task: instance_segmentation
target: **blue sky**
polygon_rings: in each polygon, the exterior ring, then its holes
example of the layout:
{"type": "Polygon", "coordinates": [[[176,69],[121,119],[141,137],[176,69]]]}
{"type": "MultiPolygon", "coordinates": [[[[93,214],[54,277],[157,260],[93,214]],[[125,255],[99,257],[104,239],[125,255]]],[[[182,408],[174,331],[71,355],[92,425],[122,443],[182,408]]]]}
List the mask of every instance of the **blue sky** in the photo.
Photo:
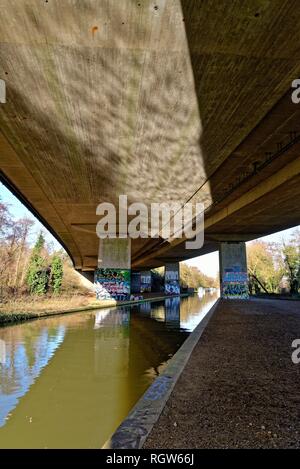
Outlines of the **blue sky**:
{"type": "MultiPolygon", "coordinates": [[[[53,248],[56,249],[62,248],[56,240],[46,229],[26,208],[4,185],[0,183],[0,200],[9,204],[9,208],[12,215],[15,219],[26,217],[33,219],[35,221],[35,225],[31,235],[31,242],[34,242],[38,233],[42,230],[44,232],[47,242],[53,244],[53,248]]],[[[185,262],[189,265],[198,267],[201,271],[207,275],[215,277],[217,275],[219,268],[218,252],[215,252],[195,258],[185,262]]],[[[262,240],[269,242],[280,242],[289,238],[291,234],[297,227],[294,228],[275,233],[271,235],[260,238],[262,240]]]]}
{"type": "Polygon", "coordinates": [[[35,221],[35,224],[31,232],[30,242],[34,243],[39,232],[42,230],[45,236],[46,242],[53,244],[53,249],[60,249],[61,245],[57,241],[48,231],[20,201],[0,182],[0,201],[9,204],[9,210],[13,218],[18,219],[26,217],[31,219],[35,221]]]}

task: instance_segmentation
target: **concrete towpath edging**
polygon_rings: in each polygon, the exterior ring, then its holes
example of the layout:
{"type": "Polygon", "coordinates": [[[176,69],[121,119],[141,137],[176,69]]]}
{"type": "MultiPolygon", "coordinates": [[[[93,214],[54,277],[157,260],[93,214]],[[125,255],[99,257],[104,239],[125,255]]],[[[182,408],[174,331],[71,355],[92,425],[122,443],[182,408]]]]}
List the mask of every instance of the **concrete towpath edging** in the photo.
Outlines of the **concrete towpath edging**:
{"type": "Polygon", "coordinates": [[[102,449],[141,449],[143,445],[160,415],[166,403],[194,348],[198,342],[205,329],[216,309],[220,300],[219,298],[203,319],[185,341],[172,358],[164,371],[152,384],[138,401],[126,418],[117,429],[111,437],[105,444],[102,449]]]}

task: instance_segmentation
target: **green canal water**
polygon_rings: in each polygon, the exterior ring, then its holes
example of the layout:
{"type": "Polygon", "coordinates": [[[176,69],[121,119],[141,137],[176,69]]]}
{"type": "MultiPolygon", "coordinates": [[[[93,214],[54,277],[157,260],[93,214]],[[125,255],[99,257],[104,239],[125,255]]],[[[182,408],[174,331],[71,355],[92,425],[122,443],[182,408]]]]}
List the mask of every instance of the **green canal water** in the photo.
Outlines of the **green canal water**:
{"type": "Polygon", "coordinates": [[[0,328],[0,448],[101,448],[152,382],[164,369],[171,358],[189,334],[194,329],[217,299],[217,293],[206,293],[201,297],[197,295],[186,298],[171,298],[155,303],[148,302],[130,307],[120,307],[46,318],[18,325],[0,328]]]}

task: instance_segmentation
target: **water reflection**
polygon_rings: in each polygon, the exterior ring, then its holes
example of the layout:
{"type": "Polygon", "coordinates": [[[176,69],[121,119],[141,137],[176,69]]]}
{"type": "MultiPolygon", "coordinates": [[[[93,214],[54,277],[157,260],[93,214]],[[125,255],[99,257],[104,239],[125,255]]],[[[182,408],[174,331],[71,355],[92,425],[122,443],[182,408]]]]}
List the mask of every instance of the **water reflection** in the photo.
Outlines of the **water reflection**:
{"type": "Polygon", "coordinates": [[[5,342],[6,341],[0,340],[0,364],[5,364],[6,360],[6,346],[5,342]]]}
{"type": "Polygon", "coordinates": [[[128,374],[129,360],[129,331],[130,307],[123,307],[116,310],[110,309],[104,311],[100,311],[95,314],[95,324],[94,329],[104,328],[103,330],[95,335],[94,344],[94,374],[102,379],[112,377],[113,379],[122,377],[126,378],[128,374]]]}
{"type": "Polygon", "coordinates": [[[196,295],[187,298],[181,303],[180,322],[182,328],[189,331],[193,331],[194,329],[204,317],[214,304],[217,300],[219,296],[219,292],[217,289],[215,290],[200,292],[196,295]]]}
{"type": "Polygon", "coordinates": [[[58,447],[100,447],[109,437],[141,395],[164,368],[171,357],[215,300],[216,296],[204,295],[201,299],[198,295],[184,299],[172,298],[156,303],[147,302],[140,305],[49,318],[25,324],[0,329],[0,447],[58,447]]]}
{"type": "MultiPolygon", "coordinates": [[[[10,415],[11,410],[15,408],[19,400],[28,390],[42,370],[48,363],[55,351],[63,340],[65,331],[65,327],[61,325],[55,328],[42,328],[38,334],[33,334],[27,329],[21,340],[15,343],[14,341],[1,339],[1,370],[0,393],[0,427],[4,426],[10,415]]],[[[5,331],[0,336],[6,336],[5,331]]]]}
{"type": "Polygon", "coordinates": [[[170,326],[170,325],[174,327],[180,328],[180,297],[170,297],[165,300],[165,319],[166,323],[170,326]]]}

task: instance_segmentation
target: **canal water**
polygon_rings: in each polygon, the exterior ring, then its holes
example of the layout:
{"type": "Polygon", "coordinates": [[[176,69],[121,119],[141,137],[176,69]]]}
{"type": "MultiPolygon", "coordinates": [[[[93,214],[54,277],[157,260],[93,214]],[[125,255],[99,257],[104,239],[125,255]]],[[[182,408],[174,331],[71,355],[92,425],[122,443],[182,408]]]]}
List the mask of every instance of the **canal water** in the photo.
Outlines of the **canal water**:
{"type": "Polygon", "coordinates": [[[217,299],[217,293],[200,293],[191,297],[181,299],[174,297],[158,302],[148,302],[130,307],[120,307],[46,318],[8,327],[0,328],[0,448],[101,448],[152,382],[164,369],[171,358],[189,334],[194,329],[217,299]]]}

